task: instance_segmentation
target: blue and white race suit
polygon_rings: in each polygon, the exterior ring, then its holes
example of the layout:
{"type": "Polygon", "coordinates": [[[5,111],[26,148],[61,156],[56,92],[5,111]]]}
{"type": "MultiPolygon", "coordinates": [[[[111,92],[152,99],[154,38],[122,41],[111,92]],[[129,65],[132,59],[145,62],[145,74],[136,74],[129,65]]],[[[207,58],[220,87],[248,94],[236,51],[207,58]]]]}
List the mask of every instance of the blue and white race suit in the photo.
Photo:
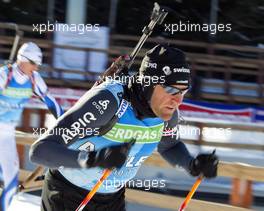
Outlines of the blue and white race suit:
{"type": "Polygon", "coordinates": [[[27,76],[21,71],[16,63],[12,65],[8,66],[2,66],[0,69],[0,140],[0,166],[2,170],[3,176],[4,189],[2,193],[0,203],[2,207],[2,210],[6,210],[11,201],[13,195],[15,194],[18,182],[19,161],[16,148],[15,135],[15,128],[19,121],[24,108],[29,99],[34,95],[38,96],[47,106],[52,113],[58,118],[63,112],[61,108],[53,97],[49,94],[47,86],[41,77],[38,72],[34,71],[31,77],[27,76]]]}

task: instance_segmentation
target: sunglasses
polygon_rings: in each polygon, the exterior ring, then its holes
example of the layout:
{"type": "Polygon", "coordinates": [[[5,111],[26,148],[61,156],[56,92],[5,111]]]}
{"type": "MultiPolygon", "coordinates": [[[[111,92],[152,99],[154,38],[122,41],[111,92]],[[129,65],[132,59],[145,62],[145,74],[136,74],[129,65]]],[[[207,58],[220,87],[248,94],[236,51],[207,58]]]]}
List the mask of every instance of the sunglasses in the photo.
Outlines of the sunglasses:
{"type": "Polygon", "coordinates": [[[27,57],[23,55],[23,57],[27,59],[31,65],[35,65],[40,66],[32,60],[27,57]]]}
{"type": "Polygon", "coordinates": [[[176,95],[179,94],[184,95],[189,91],[190,87],[184,89],[180,89],[172,86],[166,85],[162,85],[163,89],[164,88],[166,92],[172,95],[176,95]]]}

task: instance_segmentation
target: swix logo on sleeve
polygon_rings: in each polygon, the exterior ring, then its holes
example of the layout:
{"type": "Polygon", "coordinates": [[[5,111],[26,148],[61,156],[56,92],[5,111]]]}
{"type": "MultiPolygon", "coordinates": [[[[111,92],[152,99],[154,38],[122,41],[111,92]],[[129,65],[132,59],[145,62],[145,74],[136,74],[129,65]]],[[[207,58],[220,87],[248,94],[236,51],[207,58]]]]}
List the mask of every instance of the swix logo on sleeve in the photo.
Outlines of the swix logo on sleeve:
{"type": "Polygon", "coordinates": [[[98,110],[100,114],[103,114],[106,109],[107,109],[108,105],[110,102],[109,100],[99,100],[98,103],[95,101],[92,102],[92,106],[93,104],[97,110],[98,110]]]}
{"type": "Polygon", "coordinates": [[[98,119],[94,116],[94,114],[90,112],[86,112],[83,116],[73,123],[72,123],[71,127],[66,129],[66,131],[63,131],[62,137],[65,143],[68,144],[69,142],[70,141],[80,133],[80,129],[84,127],[84,128],[88,126],[86,125],[92,122],[90,121],[94,121],[98,119]]]}

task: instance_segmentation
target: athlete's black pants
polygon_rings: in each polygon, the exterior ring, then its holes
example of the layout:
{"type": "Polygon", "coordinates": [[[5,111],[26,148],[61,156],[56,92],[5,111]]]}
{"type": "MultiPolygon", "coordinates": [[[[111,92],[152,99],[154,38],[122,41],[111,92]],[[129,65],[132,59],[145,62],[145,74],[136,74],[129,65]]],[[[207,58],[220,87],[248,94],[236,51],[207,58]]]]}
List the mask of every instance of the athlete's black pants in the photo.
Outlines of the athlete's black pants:
{"type": "MultiPolygon", "coordinates": [[[[49,170],[47,174],[45,175],[45,179],[42,192],[42,196],[41,211],[74,211],[79,205],[83,200],[89,191],[78,187],[74,185],[68,181],[56,170],[49,170]]],[[[125,211],[125,188],[122,189],[116,193],[106,194],[98,194],[100,193],[95,194],[84,210],[87,211],[125,211]]]]}

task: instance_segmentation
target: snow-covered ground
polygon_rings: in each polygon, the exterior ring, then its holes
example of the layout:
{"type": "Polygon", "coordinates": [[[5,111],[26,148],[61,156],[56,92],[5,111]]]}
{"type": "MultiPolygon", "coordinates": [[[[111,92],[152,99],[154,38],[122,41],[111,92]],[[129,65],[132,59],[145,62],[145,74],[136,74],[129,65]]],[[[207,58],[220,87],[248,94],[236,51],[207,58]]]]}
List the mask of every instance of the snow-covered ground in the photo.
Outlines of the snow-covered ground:
{"type": "Polygon", "coordinates": [[[10,208],[9,207],[8,211],[19,211],[17,210],[26,211],[40,211],[40,205],[41,201],[40,197],[25,193],[18,193],[20,194],[16,195],[12,201],[10,208]]]}

